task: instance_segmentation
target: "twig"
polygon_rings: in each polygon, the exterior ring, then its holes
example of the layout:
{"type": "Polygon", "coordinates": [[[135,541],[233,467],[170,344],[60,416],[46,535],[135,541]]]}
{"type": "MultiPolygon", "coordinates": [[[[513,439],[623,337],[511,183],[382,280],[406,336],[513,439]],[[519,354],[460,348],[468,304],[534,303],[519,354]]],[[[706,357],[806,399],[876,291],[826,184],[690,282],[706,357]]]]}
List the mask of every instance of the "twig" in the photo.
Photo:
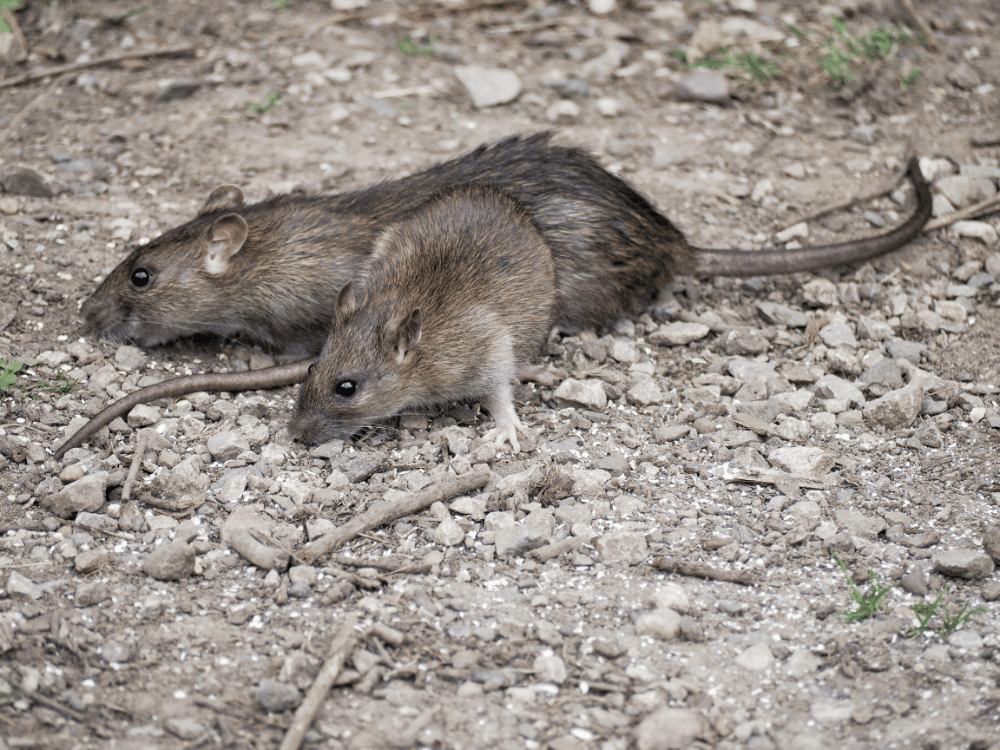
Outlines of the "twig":
{"type": "Polygon", "coordinates": [[[864,194],[848,198],[820,209],[813,213],[796,219],[794,224],[813,221],[826,215],[834,212],[848,209],[857,204],[866,202],[892,192],[906,177],[908,169],[908,162],[913,152],[912,147],[908,144],[901,168],[888,180],[876,189],[864,194]]]}
{"type": "Polygon", "coordinates": [[[562,540],[542,546],[531,551],[529,554],[540,562],[545,562],[550,559],[558,556],[562,554],[576,549],[589,540],[583,536],[569,536],[562,540]]]}
{"type": "Polygon", "coordinates": [[[65,522],[79,529],[90,533],[94,532],[114,537],[128,541],[133,541],[136,539],[133,536],[124,534],[109,530],[76,522],[72,520],[64,519],[65,522]]]}
{"type": "Polygon", "coordinates": [[[927,39],[927,48],[932,51],[936,50],[937,46],[929,26],[917,12],[911,0],[901,0],[901,4],[921,30],[927,39]]]}
{"type": "Polygon", "coordinates": [[[0,11],[4,19],[11,28],[14,35],[26,58],[30,52],[27,40],[12,11],[3,7],[0,11]]]}
{"type": "Polygon", "coordinates": [[[303,564],[312,564],[319,556],[332,552],[343,544],[360,534],[429,507],[435,502],[447,500],[483,487],[489,480],[490,473],[487,469],[469,472],[452,480],[413,493],[402,501],[394,503],[382,501],[372,506],[369,510],[332,532],[319,537],[306,545],[296,556],[303,564]]]}
{"type": "Polygon", "coordinates": [[[988,147],[1000,145],[1000,132],[981,136],[974,136],[970,138],[970,144],[974,147],[988,147]]]}
{"type": "Polygon", "coordinates": [[[731,571],[714,568],[706,565],[681,561],[674,558],[662,557],[654,561],[653,568],[685,576],[736,583],[741,585],[750,586],[755,584],[754,576],[748,571],[731,571]]]}
{"type": "Polygon", "coordinates": [[[350,613],[330,645],[329,655],[303,701],[298,708],[278,750],[298,750],[301,746],[305,733],[311,725],[329,691],[342,669],[344,662],[353,649],[358,637],[354,629],[358,615],[350,613]]]}
{"type": "Polygon", "coordinates": [[[79,62],[30,72],[20,76],[0,81],[0,89],[16,86],[51,76],[60,75],[102,65],[115,63],[127,60],[148,57],[181,56],[192,55],[195,51],[194,47],[186,46],[184,47],[171,47],[149,50],[138,50],[125,53],[121,53],[83,62],[79,62]]]}
{"type": "Polygon", "coordinates": [[[68,707],[35,691],[25,691],[26,696],[35,703],[55,711],[61,714],[65,717],[80,724],[86,723],[86,715],[68,707]]]}
{"type": "Polygon", "coordinates": [[[131,494],[132,488],[141,465],[148,442],[148,433],[140,432],[129,473],[122,487],[121,502],[123,504],[129,501],[131,494]]]}
{"type": "Polygon", "coordinates": [[[1000,209],[1000,192],[976,204],[944,216],[939,217],[928,222],[923,228],[922,232],[929,232],[952,224],[959,221],[974,217],[1000,209]]]}

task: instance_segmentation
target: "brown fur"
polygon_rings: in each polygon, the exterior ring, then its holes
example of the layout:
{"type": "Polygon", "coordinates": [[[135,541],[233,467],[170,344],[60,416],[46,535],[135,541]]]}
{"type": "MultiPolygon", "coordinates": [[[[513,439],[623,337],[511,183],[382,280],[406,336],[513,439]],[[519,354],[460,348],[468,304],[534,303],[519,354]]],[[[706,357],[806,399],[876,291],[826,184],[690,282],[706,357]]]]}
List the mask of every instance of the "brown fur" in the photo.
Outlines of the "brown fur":
{"type": "Polygon", "coordinates": [[[521,427],[512,405],[511,381],[540,354],[553,321],[556,276],[551,251],[527,212],[513,198],[486,186],[466,186],[443,193],[383,232],[355,282],[349,282],[339,294],[332,329],[319,358],[304,381],[289,429],[295,437],[313,443],[346,436],[395,414],[420,407],[453,401],[482,400],[498,424],[491,435],[519,450],[515,432],[521,427]]]}

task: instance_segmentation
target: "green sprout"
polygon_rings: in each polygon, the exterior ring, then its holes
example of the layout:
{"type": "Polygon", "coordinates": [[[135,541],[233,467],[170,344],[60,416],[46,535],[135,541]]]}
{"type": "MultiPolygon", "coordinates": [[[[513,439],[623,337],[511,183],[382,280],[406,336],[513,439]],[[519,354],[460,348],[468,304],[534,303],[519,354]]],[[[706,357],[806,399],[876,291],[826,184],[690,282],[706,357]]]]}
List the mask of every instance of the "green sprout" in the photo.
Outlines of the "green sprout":
{"type": "MultiPolygon", "coordinates": [[[[0,9],[9,11],[11,13],[22,8],[24,4],[22,0],[0,0],[0,9]]],[[[13,33],[13,28],[8,24],[4,18],[0,17],[0,33],[13,33]]]]}
{"type": "Polygon", "coordinates": [[[901,83],[904,89],[908,89],[923,73],[918,69],[916,69],[901,78],[901,83]]]}
{"type": "Polygon", "coordinates": [[[272,0],[271,11],[277,11],[291,6],[291,0],[272,0]]]}
{"type": "Polygon", "coordinates": [[[858,606],[857,610],[840,613],[845,617],[845,623],[857,622],[866,619],[875,615],[885,606],[884,597],[895,585],[884,587],[879,585],[876,573],[872,570],[868,569],[870,588],[866,594],[862,594],[854,584],[846,565],[836,553],[831,551],[832,555],[845,573],[850,590],[851,597],[858,606]]]}
{"type": "Polygon", "coordinates": [[[134,15],[139,14],[150,9],[150,6],[144,6],[135,10],[129,11],[122,14],[113,18],[114,21],[119,23],[134,15]]]}
{"type": "Polygon", "coordinates": [[[251,103],[246,110],[255,112],[258,114],[263,114],[274,108],[278,108],[283,107],[280,94],[273,92],[268,95],[266,101],[259,103],[251,103]]]}
{"type": "Polygon", "coordinates": [[[0,705],[10,705],[24,698],[25,694],[21,689],[14,688],[7,692],[0,692],[0,705]]]}
{"type": "Polygon", "coordinates": [[[948,609],[941,601],[949,588],[945,586],[932,604],[917,604],[913,605],[914,612],[918,620],[918,626],[907,633],[906,637],[913,637],[922,633],[929,629],[929,623],[936,614],[940,617],[943,623],[935,632],[942,637],[946,637],[961,627],[972,615],[988,611],[982,607],[970,610],[968,600],[956,615],[952,616],[948,609]]]}
{"type": "Polygon", "coordinates": [[[418,55],[422,55],[426,57],[432,56],[436,52],[437,36],[432,34],[429,38],[429,47],[420,47],[415,44],[410,35],[406,35],[403,39],[397,42],[397,48],[404,54],[411,57],[418,55]]]}
{"type": "Polygon", "coordinates": [[[10,361],[0,358],[0,396],[5,397],[11,395],[16,386],[18,378],[17,374],[25,367],[24,363],[16,361],[10,361]]]}

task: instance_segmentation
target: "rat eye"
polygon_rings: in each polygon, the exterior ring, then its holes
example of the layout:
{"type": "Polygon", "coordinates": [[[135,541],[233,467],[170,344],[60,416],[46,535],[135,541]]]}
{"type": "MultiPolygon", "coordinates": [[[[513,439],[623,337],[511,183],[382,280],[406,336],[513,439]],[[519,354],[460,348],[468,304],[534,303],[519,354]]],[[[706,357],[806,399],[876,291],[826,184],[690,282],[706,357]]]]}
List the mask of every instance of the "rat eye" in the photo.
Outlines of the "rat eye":
{"type": "Polygon", "coordinates": [[[337,395],[347,398],[353,397],[357,390],[357,383],[354,381],[345,379],[337,382],[334,389],[337,395]]]}
{"type": "Polygon", "coordinates": [[[138,268],[133,270],[130,278],[130,282],[133,287],[137,289],[142,289],[149,285],[153,278],[151,273],[146,268],[138,268]]]}
{"type": "Polygon", "coordinates": [[[309,365],[309,366],[307,370],[307,375],[312,375],[314,371],[316,365],[315,361],[309,365]]]}

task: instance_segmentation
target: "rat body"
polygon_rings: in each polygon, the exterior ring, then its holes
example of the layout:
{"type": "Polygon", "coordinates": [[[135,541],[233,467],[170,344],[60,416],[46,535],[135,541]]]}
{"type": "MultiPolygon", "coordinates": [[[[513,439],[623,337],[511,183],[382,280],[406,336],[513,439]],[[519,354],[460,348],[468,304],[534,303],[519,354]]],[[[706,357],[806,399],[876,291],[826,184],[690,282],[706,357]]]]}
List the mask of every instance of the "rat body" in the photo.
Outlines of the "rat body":
{"type": "Polygon", "coordinates": [[[658,289],[675,274],[750,276],[809,270],[871,258],[898,248],[917,233],[930,215],[931,197],[914,159],[909,172],[918,194],[918,209],[910,220],[892,232],[872,238],[819,247],[755,252],[693,248],[680,231],[639,193],[581,149],[550,144],[551,132],[511,137],[401,179],[379,183],[366,189],[332,196],[281,196],[248,206],[239,187],[223,186],[214,190],[195,219],[134,250],[108,276],[81,308],[88,333],[114,341],[150,346],[195,333],[242,336],[290,359],[317,354],[324,343],[338,292],[364,262],[380,232],[438,193],[459,185],[489,185],[511,196],[523,206],[551,249],[557,272],[557,298],[554,322],[562,331],[574,332],[640,309],[654,298],[658,289]]]}
{"type": "MultiPolygon", "coordinates": [[[[917,235],[930,216],[933,200],[916,158],[911,156],[906,169],[916,193],[917,207],[905,223],[885,234],[842,243],[789,250],[754,251],[693,248],[676,227],[624,181],[607,171],[583,150],[550,144],[551,133],[511,137],[408,177],[337,196],[298,197],[284,196],[244,206],[242,190],[225,185],[212,192],[196,219],[135,250],[108,276],[81,309],[89,332],[114,341],[153,345],[198,332],[245,336],[274,350],[287,359],[318,353],[326,340],[338,293],[367,259],[380,232],[437,194],[457,185],[489,185],[518,202],[549,247],[555,267],[556,297],[552,323],[568,333],[597,325],[646,305],[674,274],[748,276],[790,273],[867,260],[895,250],[917,235]]],[[[273,375],[267,370],[213,376],[212,385],[196,385],[187,378],[173,379],[136,392],[105,409],[57,450],[57,458],[138,403],[211,387],[220,390],[264,388],[287,384],[288,374],[273,375]]]]}
{"type": "Polygon", "coordinates": [[[438,195],[383,232],[359,274],[339,291],[330,333],[320,355],[303,382],[288,432],[305,442],[318,443],[337,437],[349,438],[355,432],[401,412],[453,401],[481,401],[497,424],[485,437],[519,450],[517,433],[524,430],[513,408],[512,379],[539,371],[531,364],[543,349],[555,315],[557,277],[551,251],[528,211],[509,195],[488,186],[461,186],[438,195]]]}

